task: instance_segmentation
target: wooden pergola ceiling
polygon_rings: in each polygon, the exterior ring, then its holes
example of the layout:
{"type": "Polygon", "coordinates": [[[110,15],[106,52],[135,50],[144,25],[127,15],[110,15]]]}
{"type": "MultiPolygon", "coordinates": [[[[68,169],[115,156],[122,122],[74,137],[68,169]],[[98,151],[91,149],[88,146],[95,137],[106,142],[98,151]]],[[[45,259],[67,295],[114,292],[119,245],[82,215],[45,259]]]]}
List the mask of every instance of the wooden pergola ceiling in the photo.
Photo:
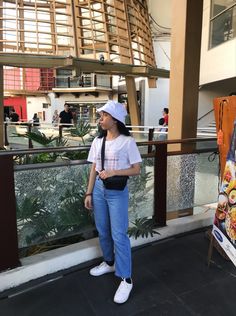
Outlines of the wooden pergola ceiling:
{"type": "Polygon", "coordinates": [[[131,65],[111,62],[109,61],[105,61],[101,63],[99,60],[95,60],[82,58],[70,57],[55,56],[26,54],[18,54],[0,53],[0,65],[6,66],[26,68],[54,68],[75,69],[79,74],[84,72],[91,73],[96,73],[116,75],[126,76],[145,77],[149,77],[158,78],[156,77],[169,78],[169,71],[164,69],[160,69],[148,66],[135,65],[131,65]]]}
{"type": "MultiPolygon", "coordinates": [[[[123,64],[156,67],[149,22],[148,10],[146,0],[32,0],[0,0],[0,52],[9,53],[32,54],[58,56],[72,56],[76,58],[84,58],[98,60],[102,54],[105,60],[110,62],[123,64]]],[[[75,58],[72,62],[77,63],[75,58]]],[[[58,63],[55,59],[53,63],[58,63]]]]}

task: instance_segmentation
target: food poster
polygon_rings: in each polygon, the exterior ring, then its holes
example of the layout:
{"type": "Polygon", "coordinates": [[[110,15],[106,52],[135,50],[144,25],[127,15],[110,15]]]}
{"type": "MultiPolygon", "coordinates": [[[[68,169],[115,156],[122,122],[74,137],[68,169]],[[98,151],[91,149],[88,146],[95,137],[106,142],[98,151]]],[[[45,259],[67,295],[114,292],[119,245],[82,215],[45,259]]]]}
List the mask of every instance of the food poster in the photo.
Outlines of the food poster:
{"type": "Polygon", "coordinates": [[[234,123],[234,128],[231,143],[227,157],[220,190],[217,207],[215,215],[213,228],[212,232],[215,238],[219,244],[224,250],[235,266],[236,266],[236,156],[235,158],[236,150],[236,123],[234,123]]]}

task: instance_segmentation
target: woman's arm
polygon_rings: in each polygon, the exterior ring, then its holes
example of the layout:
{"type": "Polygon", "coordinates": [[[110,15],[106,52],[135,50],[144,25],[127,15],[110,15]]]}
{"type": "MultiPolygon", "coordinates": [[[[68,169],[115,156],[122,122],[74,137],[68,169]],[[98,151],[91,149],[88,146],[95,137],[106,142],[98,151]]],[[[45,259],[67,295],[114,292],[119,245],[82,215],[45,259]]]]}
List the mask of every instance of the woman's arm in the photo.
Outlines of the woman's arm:
{"type": "Polygon", "coordinates": [[[92,209],[92,193],[96,177],[96,171],[95,169],[96,165],[94,162],[91,167],[89,179],[87,190],[85,196],[84,204],[87,209],[92,209]]]}
{"type": "Polygon", "coordinates": [[[121,175],[119,176],[132,176],[139,175],[140,173],[140,163],[136,163],[132,165],[131,166],[131,167],[127,169],[113,170],[104,170],[99,173],[99,176],[101,179],[105,179],[109,177],[121,175]]]}

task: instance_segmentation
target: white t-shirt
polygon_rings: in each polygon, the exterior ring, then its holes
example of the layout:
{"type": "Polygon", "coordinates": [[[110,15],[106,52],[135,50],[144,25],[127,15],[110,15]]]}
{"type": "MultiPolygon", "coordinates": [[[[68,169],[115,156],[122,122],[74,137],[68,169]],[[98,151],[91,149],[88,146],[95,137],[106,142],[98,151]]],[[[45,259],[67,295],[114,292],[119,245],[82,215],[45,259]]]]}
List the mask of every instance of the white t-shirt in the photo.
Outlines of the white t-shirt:
{"type": "MultiPolygon", "coordinates": [[[[105,145],[105,153],[104,170],[117,170],[126,169],[130,168],[132,164],[138,163],[142,161],[139,151],[136,144],[135,140],[130,136],[119,135],[118,137],[113,140],[106,140],[105,145]]],[[[93,141],[90,149],[88,157],[88,161],[96,164],[96,171],[100,171],[102,169],[101,160],[101,150],[103,139],[96,137],[93,141]]]]}

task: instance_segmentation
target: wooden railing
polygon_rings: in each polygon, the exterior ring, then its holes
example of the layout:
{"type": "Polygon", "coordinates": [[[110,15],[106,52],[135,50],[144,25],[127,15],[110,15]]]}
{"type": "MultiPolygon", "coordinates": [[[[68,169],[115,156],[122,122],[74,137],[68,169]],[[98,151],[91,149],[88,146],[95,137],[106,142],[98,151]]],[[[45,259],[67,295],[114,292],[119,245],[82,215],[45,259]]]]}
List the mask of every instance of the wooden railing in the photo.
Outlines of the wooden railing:
{"type": "MultiPolygon", "coordinates": [[[[46,153],[75,151],[80,151],[89,150],[90,146],[80,147],[43,148],[28,150],[16,150],[12,151],[4,150],[0,151],[0,198],[1,202],[0,223],[0,271],[14,268],[20,265],[20,261],[18,255],[17,227],[16,220],[16,202],[14,180],[14,169],[17,168],[14,164],[13,157],[17,155],[27,154],[46,153]]],[[[215,138],[208,138],[204,139],[191,139],[164,141],[148,141],[138,143],[138,146],[144,146],[148,148],[147,153],[142,155],[145,158],[154,157],[154,210],[153,215],[156,222],[157,226],[166,226],[167,202],[166,198],[167,194],[167,157],[171,155],[177,155],[199,153],[217,151],[217,147],[211,148],[197,149],[195,144],[199,142],[204,142],[215,141],[215,138]],[[180,151],[168,152],[168,145],[174,145],[172,144],[191,145],[188,149],[185,145],[180,151]]],[[[39,165],[38,167],[58,167],[64,165],[72,165],[76,164],[87,163],[86,161],[69,161],[65,162],[62,162],[39,165]]],[[[25,170],[31,166],[24,165],[25,170]]],[[[33,168],[37,168],[36,164],[33,168]]]]}

